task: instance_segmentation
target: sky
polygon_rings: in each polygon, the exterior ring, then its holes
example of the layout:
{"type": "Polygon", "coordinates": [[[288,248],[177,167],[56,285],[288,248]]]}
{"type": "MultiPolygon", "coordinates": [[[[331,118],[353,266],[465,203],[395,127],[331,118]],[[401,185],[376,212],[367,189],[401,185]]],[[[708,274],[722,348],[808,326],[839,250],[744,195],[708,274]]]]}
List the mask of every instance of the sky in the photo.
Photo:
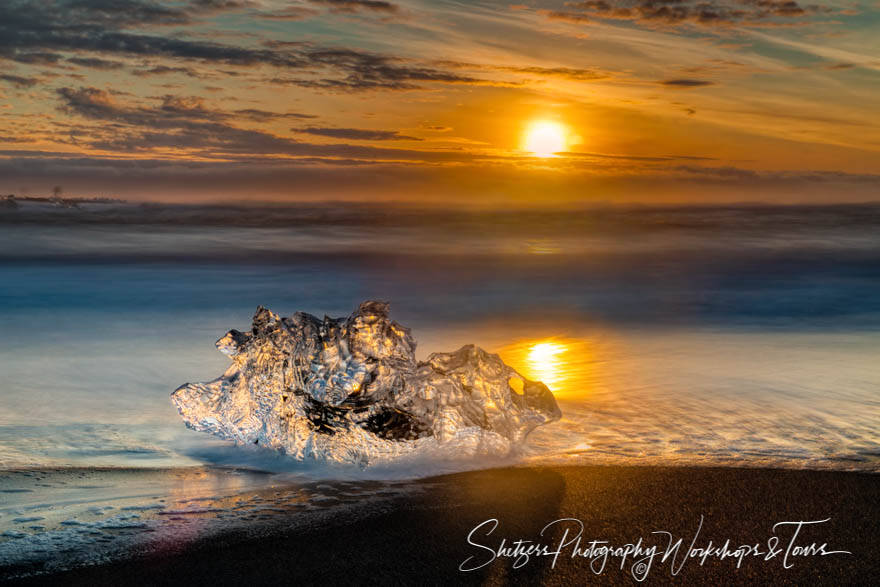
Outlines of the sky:
{"type": "Polygon", "coordinates": [[[849,202],[880,200],[880,0],[871,0],[675,0],[610,0],[521,2],[421,0],[4,0],[0,5],[0,194],[46,196],[58,184],[68,196],[165,201],[228,201],[375,200],[492,207],[598,203],[849,202]],[[552,150],[534,150],[535,128],[550,129],[552,150]]]}

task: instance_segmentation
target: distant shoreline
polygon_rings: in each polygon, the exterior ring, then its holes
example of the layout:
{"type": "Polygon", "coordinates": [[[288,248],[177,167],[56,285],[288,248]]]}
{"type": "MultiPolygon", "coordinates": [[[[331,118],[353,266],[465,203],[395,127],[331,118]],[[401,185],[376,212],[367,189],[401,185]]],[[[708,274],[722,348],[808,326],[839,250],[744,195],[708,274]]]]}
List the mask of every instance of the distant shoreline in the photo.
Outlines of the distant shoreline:
{"type": "Polygon", "coordinates": [[[535,214],[542,215],[581,213],[615,213],[661,211],[674,210],[685,211],[740,210],[764,212],[795,210],[823,210],[867,208],[880,207],[880,200],[875,199],[849,202],[769,202],[748,200],[709,202],[582,202],[573,204],[493,206],[466,205],[458,203],[450,205],[433,202],[416,202],[405,200],[338,199],[330,198],[283,200],[234,200],[229,199],[182,201],[128,199],[112,197],[90,197],[22,196],[0,192],[0,211],[4,202],[21,203],[44,203],[62,206],[66,204],[121,204],[139,208],[188,210],[197,209],[273,211],[332,209],[336,211],[381,211],[423,215],[460,217],[490,215],[510,216],[535,214]]]}
{"type": "Polygon", "coordinates": [[[860,226],[877,223],[880,218],[880,202],[824,204],[784,204],[746,203],[702,204],[627,204],[568,207],[557,206],[520,208],[512,207],[475,208],[461,207],[440,207],[402,202],[325,201],[269,202],[209,202],[199,203],[136,201],[112,198],[86,198],[22,197],[0,194],[0,223],[27,224],[55,223],[112,224],[160,224],[206,226],[234,226],[266,228],[300,226],[360,226],[383,227],[446,226],[463,229],[505,233],[512,228],[530,235],[536,233],[552,234],[589,230],[592,234],[622,231],[663,231],[725,227],[763,231],[813,225],[819,230],[842,224],[860,226]]]}
{"type": "Polygon", "coordinates": [[[67,198],[48,196],[18,196],[14,194],[8,194],[6,195],[0,195],[0,204],[4,204],[8,207],[11,204],[16,204],[20,202],[28,202],[47,203],[58,206],[65,207],[74,207],[79,204],[114,204],[127,203],[126,200],[116,198],[98,197],[89,198],[77,197],[67,198]]]}

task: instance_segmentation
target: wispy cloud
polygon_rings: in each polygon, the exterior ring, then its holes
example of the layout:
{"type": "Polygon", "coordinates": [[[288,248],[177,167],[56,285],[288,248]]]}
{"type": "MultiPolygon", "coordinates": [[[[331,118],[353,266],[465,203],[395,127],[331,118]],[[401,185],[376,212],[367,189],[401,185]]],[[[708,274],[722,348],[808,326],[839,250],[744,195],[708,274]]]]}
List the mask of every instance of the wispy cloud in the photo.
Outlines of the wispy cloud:
{"type": "Polygon", "coordinates": [[[690,26],[704,28],[731,27],[762,27],[789,26],[811,15],[832,12],[832,7],[816,5],[801,5],[795,0],[589,0],[576,2],[566,2],[565,10],[545,11],[547,18],[577,23],[587,23],[599,20],[619,20],[632,21],[649,27],[690,26]]]}
{"type": "Polygon", "coordinates": [[[709,80],[686,78],[677,78],[664,80],[657,82],[661,85],[669,87],[687,89],[697,88],[715,85],[715,82],[709,80]]]}
{"type": "MultiPolygon", "coordinates": [[[[251,110],[230,112],[209,108],[201,98],[167,95],[156,105],[137,105],[121,102],[112,93],[93,87],[59,88],[60,108],[65,112],[94,120],[111,122],[117,125],[108,132],[95,132],[85,140],[92,149],[130,154],[135,153],[160,152],[166,149],[185,150],[201,157],[249,157],[255,155],[281,155],[295,157],[347,158],[392,161],[470,161],[481,157],[473,154],[457,152],[407,150],[339,143],[317,144],[299,141],[267,131],[240,127],[234,123],[242,119],[298,117],[304,116],[299,114],[272,114],[251,110]]],[[[415,138],[384,131],[309,127],[295,131],[334,138],[364,140],[411,140],[415,138]]]]}
{"type": "Polygon", "coordinates": [[[333,10],[339,12],[346,12],[350,13],[366,11],[368,12],[395,13],[399,12],[400,8],[397,4],[383,0],[306,0],[312,4],[328,6],[333,10]]]}
{"type": "Polygon", "coordinates": [[[369,141],[376,140],[380,141],[395,140],[399,140],[418,141],[423,139],[402,134],[397,131],[345,128],[323,127],[307,127],[303,128],[292,128],[292,132],[341,139],[360,140],[369,141]]]}
{"type": "Polygon", "coordinates": [[[67,62],[77,65],[93,69],[106,70],[120,69],[126,66],[124,62],[109,60],[91,57],[72,57],[67,59],[67,62]]]}
{"type": "Polygon", "coordinates": [[[40,81],[38,78],[19,76],[10,74],[0,74],[0,80],[19,88],[26,88],[34,86],[40,81]]]}

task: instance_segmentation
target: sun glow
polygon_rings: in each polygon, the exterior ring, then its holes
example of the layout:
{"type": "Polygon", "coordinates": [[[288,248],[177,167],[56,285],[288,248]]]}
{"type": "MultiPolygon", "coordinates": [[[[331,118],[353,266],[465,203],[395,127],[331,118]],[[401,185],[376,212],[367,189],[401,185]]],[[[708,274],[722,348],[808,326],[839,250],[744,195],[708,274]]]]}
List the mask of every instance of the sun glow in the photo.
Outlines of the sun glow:
{"type": "Polygon", "coordinates": [[[558,356],[567,349],[564,345],[554,342],[542,342],[532,345],[528,352],[528,360],[530,371],[538,376],[538,378],[546,384],[551,385],[555,383],[559,377],[559,372],[562,365],[561,357],[558,356]]]}
{"type": "Polygon", "coordinates": [[[551,157],[556,153],[566,150],[567,144],[567,132],[564,126],[558,123],[550,121],[536,121],[529,126],[525,133],[523,141],[523,148],[538,157],[544,158],[551,157]]]}
{"type": "Polygon", "coordinates": [[[520,372],[525,377],[531,380],[543,382],[558,397],[580,397],[589,395],[596,386],[598,361],[596,357],[594,344],[584,339],[574,338],[553,337],[540,339],[524,339],[499,349],[502,359],[520,372]]]}

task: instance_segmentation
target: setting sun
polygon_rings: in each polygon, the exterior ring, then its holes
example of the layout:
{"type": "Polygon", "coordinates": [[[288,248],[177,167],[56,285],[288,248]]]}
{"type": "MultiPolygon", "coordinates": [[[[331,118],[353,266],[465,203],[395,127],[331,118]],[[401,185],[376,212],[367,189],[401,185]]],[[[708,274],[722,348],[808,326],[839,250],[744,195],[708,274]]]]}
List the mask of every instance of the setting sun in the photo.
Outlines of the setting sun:
{"type": "Polygon", "coordinates": [[[559,123],[548,121],[538,121],[531,124],[526,131],[524,138],[523,146],[525,150],[530,152],[537,157],[546,158],[551,156],[566,149],[566,129],[559,123]]]}

